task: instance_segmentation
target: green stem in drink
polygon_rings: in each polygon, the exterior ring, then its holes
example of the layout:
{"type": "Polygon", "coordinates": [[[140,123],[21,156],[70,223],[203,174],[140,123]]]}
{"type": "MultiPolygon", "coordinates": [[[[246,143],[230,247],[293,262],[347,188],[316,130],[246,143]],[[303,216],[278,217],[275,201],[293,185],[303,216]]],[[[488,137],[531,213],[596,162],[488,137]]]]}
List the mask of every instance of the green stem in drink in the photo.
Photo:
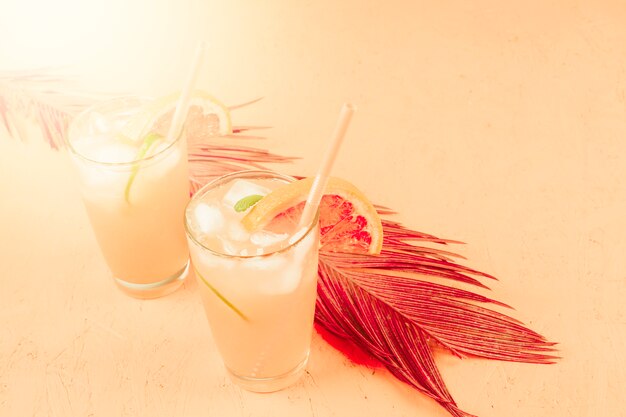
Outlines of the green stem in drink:
{"type": "Polygon", "coordinates": [[[130,189],[133,182],[139,170],[140,166],[140,162],[147,154],[152,145],[158,140],[162,139],[162,136],[156,133],[152,132],[145,136],[143,141],[138,151],[136,158],[136,162],[133,164],[130,176],[125,188],[125,200],[130,203],[129,197],[130,193],[130,189]]]}
{"type": "Polygon", "coordinates": [[[203,277],[195,266],[193,268],[196,274],[213,293],[232,310],[238,315],[245,321],[249,321],[249,319],[236,307],[227,299],[215,288],[203,277]]]}

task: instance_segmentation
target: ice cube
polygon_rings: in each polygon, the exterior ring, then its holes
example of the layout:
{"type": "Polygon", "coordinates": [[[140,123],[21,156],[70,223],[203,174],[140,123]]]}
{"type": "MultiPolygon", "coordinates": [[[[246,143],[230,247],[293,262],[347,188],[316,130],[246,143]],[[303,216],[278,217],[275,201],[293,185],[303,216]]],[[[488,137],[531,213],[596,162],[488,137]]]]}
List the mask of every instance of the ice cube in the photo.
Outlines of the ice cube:
{"type": "Polygon", "coordinates": [[[101,162],[108,163],[120,163],[131,162],[136,158],[137,150],[135,147],[117,142],[111,142],[99,145],[93,148],[91,154],[87,156],[91,159],[101,162]]]}
{"type": "Polygon", "coordinates": [[[286,234],[278,234],[267,231],[262,230],[253,233],[250,237],[250,240],[254,245],[262,247],[266,247],[277,244],[285,240],[289,236],[286,234]]]}
{"type": "Polygon", "coordinates": [[[290,245],[292,245],[300,240],[306,233],[308,229],[308,227],[304,227],[295,233],[290,237],[288,241],[290,245]]]}
{"type": "Polygon", "coordinates": [[[158,154],[164,151],[171,146],[172,147],[171,151],[174,151],[178,156],[176,145],[171,143],[160,140],[157,140],[155,144],[149,148],[146,156],[150,156],[158,154]]]}
{"type": "Polygon", "coordinates": [[[289,267],[281,271],[279,285],[276,289],[277,292],[283,294],[290,293],[297,289],[300,283],[303,273],[302,266],[294,263],[290,263],[289,267]]]}
{"type": "Polygon", "coordinates": [[[96,136],[83,136],[71,142],[71,144],[73,149],[80,155],[86,156],[87,158],[94,159],[93,156],[94,150],[104,142],[103,138],[96,136]]]}
{"type": "Polygon", "coordinates": [[[267,188],[249,181],[238,179],[232,182],[232,184],[222,200],[223,204],[231,208],[241,199],[250,195],[260,195],[265,196],[271,191],[267,188]]]}
{"type": "Polygon", "coordinates": [[[77,153],[90,160],[107,163],[121,163],[133,161],[137,153],[137,149],[133,146],[112,140],[109,136],[103,135],[93,135],[82,137],[72,142],[72,146],[77,153]]]}
{"type": "Polygon", "coordinates": [[[250,234],[239,221],[234,221],[228,224],[226,233],[226,237],[232,241],[241,242],[247,242],[250,238],[250,234]]]}
{"type": "MultiPolygon", "coordinates": [[[[272,265],[276,271],[272,271],[272,275],[271,279],[264,279],[259,282],[258,291],[268,295],[277,295],[290,293],[297,289],[300,284],[302,273],[301,266],[292,264],[291,261],[288,265],[287,262],[283,255],[276,254],[267,258],[268,261],[274,258],[282,260],[278,269],[272,265]]],[[[266,258],[259,258],[259,260],[266,261],[266,258]]]]}
{"type": "Polygon", "coordinates": [[[220,232],[224,227],[226,223],[224,216],[218,207],[212,204],[200,203],[194,208],[194,219],[199,228],[202,233],[209,234],[215,234],[220,232]]]}
{"type": "Polygon", "coordinates": [[[303,264],[312,251],[316,250],[318,249],[313,247],[318,241],[317,230],[313,230],[306,236],[302,237],[303,234],[306,233],[306,229],[302,229],[290,238],[290,244],[298,243],[293,248],[292,253],[293,258],[293,262],[297,264],[303,264]],[[303,240],[298,241],[299,237],[303,240]]]}
{"type": "Polygon", "coordinates": [[[154,157],[151,163],[143,165],[143,170],[149,170],[150,173],[147,177],[154,181],[160,181],[165,177],[173,175],[172,171],[176,170],[181,158],[181,153],[177,145],[172,145],[171,149],[165,149],[170,145],[166,143],[160,142],[150,147],[146,156],[144,157],[154,157]]]}
{"type": "Polygon", "coordinates": [[[113,126],[111,124],[109,119],[103,114],[96,112],[91,112],[89,115],[89,126],[91,133],[98,134],[110,132],[113,126]]]}
{"type": "MultiPolygon", "coordinates": [[[[80,174],[80,180],[83,186],[83,192],[86,199],[90,195],[95,198],[99,195],[119,195],[128,180],[128,174],[124,171],[115,169],[110,167],[90,162],[78,156],[73,156],[75,166],[80,174]]],[[[88,149],[92,153],[80,153],[87,158],[93,160],[95,159],[92,149],[88,149]]]]}
{"type": "MultiPolygon", "coordinates": [[[[250,269],[255,270],[268,271],[272,271],[272,276],[276,276],[280,270],[284,267],[287,261],[286,257],[279,254],[268,255],[268,256],[252,258],[246,259],[245,266],[250,269]]],[[[265,278],[260,281],[267,281],[265,278]]]]}
{"type": "MultiPolygon", "coordinates": [[[[192,260],[196,267],[197,268],[210,273],[215,273],[216,270],[228,270],[233,269],[236,265],[236,261],[232,259],[215,255],[207,251],[199,251],[194,255],[192,260]]],[[[206,277],[207,273],[201,274],[206,277]]]]}
{"type": "Polygon", "coordinates": [[[221,238],[219,239],[221,242],[224,255],[225,254],[233,256],[238,256],[239,254],[239,248],[232,242],[226,239],[221,238]]]}
{"type": "Polygon", "coordinates": [[[245,257],[249,256],[249,250],[246,248],[245,248],[240,251],[240,256],[244,256],[245,257]]]}

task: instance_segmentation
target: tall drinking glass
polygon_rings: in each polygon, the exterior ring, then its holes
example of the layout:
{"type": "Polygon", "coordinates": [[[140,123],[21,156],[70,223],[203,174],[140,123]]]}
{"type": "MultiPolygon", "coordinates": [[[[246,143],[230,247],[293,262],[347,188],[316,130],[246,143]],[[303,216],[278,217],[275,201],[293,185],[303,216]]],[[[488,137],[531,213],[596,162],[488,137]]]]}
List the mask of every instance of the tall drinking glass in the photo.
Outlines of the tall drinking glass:
{"type": "Polygon", "coordinates": [[[116,283],[125,293],[138,298],[153,298],[165,295],[177,289],[182,283],[187,274],[189,260],[182,215],[189,198],[189,186],[186,141],[183,136],[170,141],[137,123],[146,123],[145,100],[130,97],[115,99],[95,105],[77,116],[70,127],[67,142],[78,176],[82,196],[95,236],[116,283]]]}
{"type": "Polygon", "coordinates": [[[316,294],[319,234],[317,218],[298,231],[296,224],[279,232],[267,230],[249,231],[240,224],[245,212],[237,212],[234,207],[238,201],[251,195],[266,195],[272,190],[295,179],[267,171],[244,171],[221,177],[207,185],[196,193],[186,209],[186,227],[191,257],[211,331],[226,368],[232,380],[245,389],[258,392],[272,392],[286,387],[300,378],[308,360],[314,317],[316,294]]]}

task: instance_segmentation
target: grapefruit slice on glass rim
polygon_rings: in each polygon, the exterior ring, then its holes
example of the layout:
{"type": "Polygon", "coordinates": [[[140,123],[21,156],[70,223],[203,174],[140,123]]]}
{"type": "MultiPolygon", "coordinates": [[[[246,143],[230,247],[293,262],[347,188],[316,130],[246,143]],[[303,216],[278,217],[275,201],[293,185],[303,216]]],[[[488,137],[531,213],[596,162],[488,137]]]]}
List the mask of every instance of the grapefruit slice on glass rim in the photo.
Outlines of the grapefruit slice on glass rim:
{"type": "MultiPolygon", "coordinates": [[[[190,99],[189,109],[185,125],[187,136],[192,138],[220,136],[232,134],[232,127],[229,109],[214,97],[200,90],[195,90],[190,99]]],[[[153,100],[144,105],[121,130],[121,135],[133,141],[139,140],[149,133],[156,133],[165,138],[168,133],[172,118],[180,95],[176,93],[153,100]]]]}
{"type": "MultiPolygon", "coordinates": [[[[347,181],[336,177],[330,177],[320,204],[319,220],[320,230],[320,250],[351,253],[379,254],[382,248],[383,232],[381,221],[376,209],[363,194],[353,185],[347,181]]],[[[257,230],[261,228],[272,231],[280,232],[293,229],[298,223],[314,178],[306,178],[277,188],[254,205],[242,220],[242,224],[249,230],[257,230]]]]}

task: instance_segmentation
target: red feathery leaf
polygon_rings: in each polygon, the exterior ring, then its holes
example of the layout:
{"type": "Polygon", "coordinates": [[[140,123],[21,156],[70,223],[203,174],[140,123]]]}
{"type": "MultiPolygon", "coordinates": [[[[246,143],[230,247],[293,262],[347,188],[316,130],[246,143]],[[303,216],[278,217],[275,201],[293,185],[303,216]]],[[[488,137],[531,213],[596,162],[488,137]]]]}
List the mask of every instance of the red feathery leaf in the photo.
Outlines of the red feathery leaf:
{"type": "Polygon", "coordinates": [[[396,242],[396,250],[384,249],[379,256],[338,253],[322,251],[320,255],[316,320],[329,331],[354,343],[386,366],[393,375],[433,398],[454,416],[470,416],[457,406],[447,389],[433,361],[433,344],[438,343],[460,358],[468,355],[500,360],[537,363],[551,363],[557,358],[551,354],[554,345],[513,318],[474,303],[489,303],[503,307],[508,306],[497,301],[469,291],[421,279],[420,275],[428,275],[484,287],[469,275],[492,277],[450,261],[447,253],[440,257],[436,249],[423,249],[404,242],[403,238],[416,238],[441,243],[440,239],[409,231],[397,225],[383,228],[388,238],[396,242]]]}
{"type": "Polygon", "coordinates": [[[341,272],[321,261],[319,267],[318,297],[316,309],[316,320],[321,324],[339,336],[349,339],[376,358],[390,370],[392,374],[438,402],[454,416],[467,417],[472,415],[460,410],[447,390],[434,361],[427,337],[418,327],[414,326],[404,317],[383,303],[379,303],[360,287],[344,277],[341,272]]]}

